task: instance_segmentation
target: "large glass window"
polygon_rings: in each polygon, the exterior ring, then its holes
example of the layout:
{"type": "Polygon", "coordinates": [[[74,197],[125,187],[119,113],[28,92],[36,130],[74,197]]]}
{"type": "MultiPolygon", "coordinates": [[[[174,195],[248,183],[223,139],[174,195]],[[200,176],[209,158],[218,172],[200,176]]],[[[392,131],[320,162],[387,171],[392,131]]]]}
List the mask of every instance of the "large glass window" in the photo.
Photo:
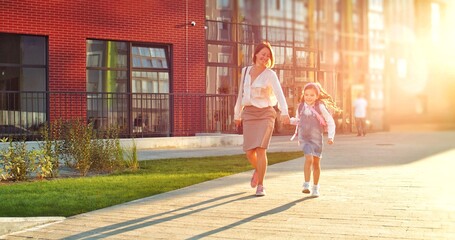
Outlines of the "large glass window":
{"type": "Polygon", "coordinates": [[[161,48],[138,47],[133,47],[132,49],[133,61],[133,67],[138,68],[154,68],[158,69],[162,68],[167,69],[168,67],[165,51],[165,49],[161,48]]]}
{"type": "Polygon", "coordinates": [[[87,40],[87,92],[126,92],[127,81],[126,74],[128,69],[127,66],[127,61],[128,51],[126,42],[103,41],[95,40],[87,40]]]}
{"type": "Polygon", "coordinates": [[[234,93],[238,89],[233,80],[236,73],[235,68],[225,67],[207,67],[207,94],[230,94],[234,93]]]}
{"type": "Polygon", "coordinates": [[[296,64],[298,68],[315,68],[316,66],[316,56],[315,52],[307,50],[301,50],[299,49],[295,51],[296,57],[296,64]]]}
{"type": "MultiPolygon", "coordinates": [[[[265,40],[271,43],[275,52],[275,64],[274,69],[279,77],[290,108],[298,104],[297,95],[307,82],[318,81],[326,81],[326,85],[341,92],[343,84],[331,85],[334,80],[326,75],[341,76],[335,80],[342,82],[344,78],[358,79],[352,71],[343,75],[336,75],[336,71],[344,70],[346,65],[357,65],[356,71],[365,71],[367,59],[359,56],[368,56],[362,53],[367,52],[368,38],[364,32],[367,27],[366,23],[371,22],[370,27],[374,27],[378,32],[382,31],[382,0],[354,1],[276,0],[228,0],[224,1],[206,0],[206,42],[208,51],[207,56],[207,93],[217,94],[225,74],[225,69],[237,68],[233,75],[229,77],[233,83],[231,94],[235,94],[240,80],[240,68],[252,64],[252,53],[255,45],[259,42],[265,40]],[[368,22],[364,11],[369,7],[378,14],[371,14],[368,22]],[[229,51],[223,50],[222,46],[233,46],[229,51]],[[360,46],[354,50],[351,46],[360,46]]],[[[380,53],[384,47],[380,48],[382,39],[376,36],[373,40],[380,53]]],[[[374,63],[374,56],[369,63],[374,63]]]]}
{"type": "Polygon", "coordinates": [[[97,128],[105,128],[109,126],[117,126],[126,133],[130,131],[143,136],[170,135],[169,93],[170,89],[169,47],[156,47],[144,45],[134,45],[134,43],[124,42],[92,40],[87,40],[87,91],[89,92],[87,109],[88,118],[93,122],[97,128]],[[128,67],[130,62],[132,66],[128,67]]]}
{"type": "Polygon", "coordinates": [[[229,64],[233,63],[234,51],[234,50],[233,46],[227,45],[220,45],[208,44],[208,52],[211,54],[208,54],[208,62],[219,63],[224,63],[229,64]]]}
{"type": "Polygon", "coordinates": [[[1,123],[0,134],[6,134],[2,130],[7,130],[16,133],[25,132],[34,130],[46,121],[46,102],[45,93],[47,86],[47,38],[40,36],[32,36],[0,33],[0,121],[1,123]]]}
{"type": "Polygon", "coordinates": [[[153,47],[133,46],[132,49],[133,66],[132,79],[132,93],[169,93],[169,73],[168,60],[166,48],[158,47],[153,47]]]}
{"type": "Polygon", "coordinates": [[[293,54],[293,50],[292,48],[280,47],[274,47],[275,59],[275,63],[276,67],[284,68],[289,67],[293,67],[293,63],[294,59],[293,54]]]}
{"type": "Polygon", "coordinates": [[[238,55],[239,62],[237,63],[241,66],[245,66],[251,63],[252,63],[254,48],[256,46],[252,45],[247,45],[239,44],[238,51],[239,57],[238,55]]]}
{"type": "Polygon", "coordinates": [[[128,120],[128,116],[126,112],[128,108],[128,96],[120,93],[126,93],[128,85],[128,71],[127,64],[128,48],[126,42],[105,41],[95,40],[87,40],[86,48],[87,80],[87,116],[89,121],[93,122],[96,128],[105,129],[109,126],[117,126],[121,129],[127,129],[128,120]]]}
{"type": "Polygon", "coordinates": [[[169,131],[170,114],[169,103],[169,97],[168,93],[170,92],[168,55],[167,48],[160,47],[138,46],[132,46],[133,67],[132,78],[132,90],[133,96],[132,100],[133,132],[137,134],[145,134],[150,133],[167,135],[169,131]]]}

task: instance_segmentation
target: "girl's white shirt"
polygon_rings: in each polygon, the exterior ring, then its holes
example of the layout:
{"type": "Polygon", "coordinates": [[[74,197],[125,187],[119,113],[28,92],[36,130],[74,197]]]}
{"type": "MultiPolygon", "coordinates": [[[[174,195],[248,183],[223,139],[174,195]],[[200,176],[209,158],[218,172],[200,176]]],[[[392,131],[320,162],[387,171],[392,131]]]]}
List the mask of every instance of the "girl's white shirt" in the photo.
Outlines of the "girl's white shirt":
{"type": "Polygon", "coordinates": [[[242,70],[242,76],[240,85],[237,99],[234,110],[234,119],[237,120],[241,119],[241,111],[245,105],[246,106],[251,105],[259,108],[263,108],[271,106],[275,106],[278,102],[278,107],[281,112],[281,115],[288,115],[288,106],[285,98],[278,78],[276,74],[273,70],[266,68],[251,84],[252,80],[249,71],[251,71],[252,66],[248,67],[248,73],[245,66],[242,70]],[[243,82],[244,75],[246,73],[245,80],[243,82]]]}
{"type": "MultiPolygon", "coordinates": [[[[334,139],[336,126],[333,118],[326,107],[323,103],[320,103],[319,108],[321,112],[322,117],[324,118],[327,124],[327,129],[328,135],[327,137],[332,139],[333,141],[334,139]]],[[[304,103],[304,110],[303,114],[307,116],[309,116],[313,114],[309,107],[310,106],[306,103],[304,103]]],[[[299,117],[298,108],[297,108],[295,116],[296,116],[297,120],[295,125],[298,125],[299,120],[300,121],[299,117]]]]}

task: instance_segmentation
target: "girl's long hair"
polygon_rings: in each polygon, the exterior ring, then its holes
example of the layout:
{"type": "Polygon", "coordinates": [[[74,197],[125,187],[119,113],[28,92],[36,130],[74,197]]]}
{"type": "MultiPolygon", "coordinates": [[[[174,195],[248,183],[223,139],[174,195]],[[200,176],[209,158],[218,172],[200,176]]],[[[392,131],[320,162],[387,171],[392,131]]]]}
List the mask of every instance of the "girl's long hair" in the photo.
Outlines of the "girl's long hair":
{"type": "Polygon", "coordinates": [[[326,107],[334,113],[341,113],[342,111],[336,104],[331,95],[327,93],[325,89],[323,88],[319,82],[311,82],[305,86],[302,92],[302,94],[300,98],[300,102],[304,102],[304,91],[309,88],[313,89],[318,93],[318,97],[317,101],[319,101],[323,103],[326,107]]]}

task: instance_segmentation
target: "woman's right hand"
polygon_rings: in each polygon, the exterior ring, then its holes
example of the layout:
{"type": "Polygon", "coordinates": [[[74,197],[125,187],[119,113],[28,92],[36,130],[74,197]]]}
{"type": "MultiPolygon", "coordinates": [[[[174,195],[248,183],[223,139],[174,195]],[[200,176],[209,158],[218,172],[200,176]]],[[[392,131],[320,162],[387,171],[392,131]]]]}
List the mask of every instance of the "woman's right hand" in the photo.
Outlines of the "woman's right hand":
{"type": "Polygon", "coordinates": [[[239,127],[241,124],[241,119],[235,119],[234,122],[236,127],[239,127]]]}
{"type": "Polygon", "coordinates": [[[287,115],[281,115],[281,119],[280,119],[283,124],[290,124],[290,117],[287,115]]]}

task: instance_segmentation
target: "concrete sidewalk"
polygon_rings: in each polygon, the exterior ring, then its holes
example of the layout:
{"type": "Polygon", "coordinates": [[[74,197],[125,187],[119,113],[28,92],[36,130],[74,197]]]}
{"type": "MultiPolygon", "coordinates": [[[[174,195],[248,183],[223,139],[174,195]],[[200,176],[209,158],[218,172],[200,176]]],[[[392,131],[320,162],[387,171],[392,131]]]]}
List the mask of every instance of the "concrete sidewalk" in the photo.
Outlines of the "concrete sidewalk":
{"type": "MultiPolygon", "coordinates": [[[[321,178],[321,198],[312,198],[301,193],[303,158],[270,166],[266,180],[267,197],[254,197],[254,189],[249,187],[250,171],[195,185],[178,190],[75,216],[49,224],[13,233],[2,237],[6,239],[97,239],[103,238],[116,239],[231,239],[455,239],[455,189],[451,186],[455,179],[455,132],[390,133],[375,133],[362,137],[347,135],[337,136],[334,145],[325,148],[321,178]]],[[[270,151],[280,151],[279,147],[297,149],[294,142],[290,143],[285,137],[274,137],[270,151]]],[[[206,155],[222,152],[226,154],[237,154],[239,146],[209,149],[203,149],[206,155]]],[[[188,150],[182,150],[184,156],[194,155],[188,150]]],[[[158,155],[157,151],[148,153],[158,155]]]]}

